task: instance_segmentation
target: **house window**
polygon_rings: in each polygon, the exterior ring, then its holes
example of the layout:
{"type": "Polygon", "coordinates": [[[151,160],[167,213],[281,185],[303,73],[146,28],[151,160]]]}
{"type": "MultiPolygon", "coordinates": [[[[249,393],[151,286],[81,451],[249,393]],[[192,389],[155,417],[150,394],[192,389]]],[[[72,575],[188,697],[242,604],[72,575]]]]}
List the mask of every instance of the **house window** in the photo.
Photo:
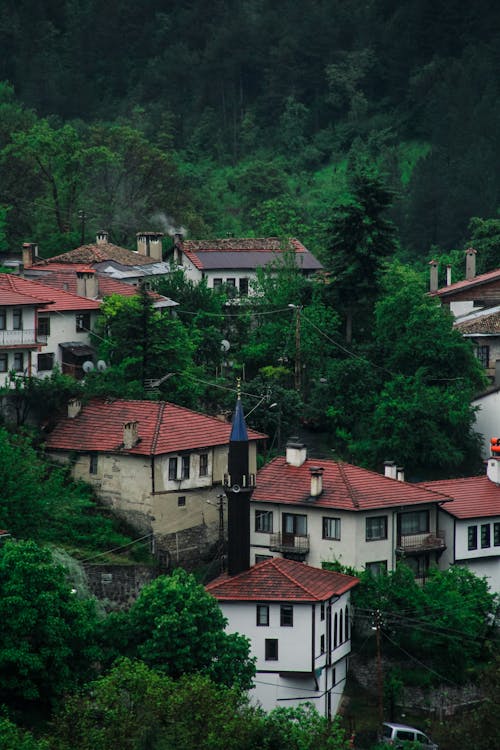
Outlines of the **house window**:
{"type": "Polygon", "coordinates": [[[189,479],[190,475],[190,455],[184,455],[181,459],[182,463],[181,468],[181,479],[189,479]]]}
{"type": "Polygon", "coordinates": [[[89,473],[92,474],[97,474],[98,468],[98,454],[92,454],[90,455],[89,464],[89,473]]]}
{"type": "Polygon", "coordinates": [[[348,606],[346,606],[345,613],[345,635],[346,641],[349,637],[349,613],[348,606]]]}
{"type": "Polygon", "coordinates": [[[473,550],[477,549],[477,526],[468,526],[468,550],[473,550]]]}
{"type": "Polygon", "coordinates": [[[50,317],[47,315],[43,316],[38,316],[38,334],[46,336],[50,335],[50,317]]]}
{"type": "Polygon", "coordinates": [[[5,330],[6,328],[6,310],[4,309],[0,309],[0,330],[5,330]]]}
{"type": "Polygon", "coordinates": [[[366,519],[366,541],[378,540],[383,539],[387,539],[387,516],[370,517],[366,519]]]}
{"type": "Polygon", "coordinates": [[[273,661],[278,660],[278,639],[265,639],[265,661],[273,661]]]}
{"type": "Polygon", "coordinates": [[[322,521],[323,523],[323,539],[329,539],[340,540],[340,531],[341,523],[340,518],[327,517],[323,517],[322,521]]]}
{"type": "Polygon", "coordinates": [[[240,278],[239,283],[239,291],[241,296],[247,296],[248,294],[249,286],[249,282],[248,278],[244,277],[246,278],[240,278]]]}
{"type": "Polygon", "coordinates": [[[325,604],[323,603],[321,603],[320,608],[320,619],[323,621],[325,618],[325,604]]]}
{"type": "Polygon", "coordinates": [[[425,510],[417,511],[401,514],[400,518],[401,530],[401,535],[409,535],[429,532],[429,513],[426,509],[425,510]]]}
{"type": "Polygon", "coordinates": [[[272,511],[256,510],[255,513],[255,531],[265,533],[272,533],[273,529],[273,515],[272,511]]]}
{"type": "Polygon", "coordinates": [[[381,560],[383,561],[367,562],[365,566],[366,570],[374,576],[378,576],[383,574],[387,572],[387,560],[381,560]]]}
{"type": "Polygon", "coordinates": [[[202,453],[199,457],[199,475],[200,477],[204,477],[208,476],[208,453],[202,453]]]}
{"type": "Polygon", "coordinates": [[[236,282],[235,278],[227,278],[226,283],[229,286],[234,287],[236,286],[236,282]]]}
{"type": "Polygon", "coordinates": [[[307,516],[304,515],[285,513],[283,516],[283,529],[284,533],[298,535],[307,535],[307,516]]]}
{"type": "Polygon", "coordinates": [[[177,481],[177,475],[178,461],[177,457],[170,457],[168,465],[168,477],[169,481],[177,481]]]}
{"type": "Polygon", "coordinates": [[[22,352],[15,352],[14,355],[13,365],[13,369],[17,372],[22,372],[24,368],[24,353],[22,352]]]}
{"type": "Polygon", "coordinates": [[[293,605],[281,605],[280,610],[280,625],[286,627],[293,627],[293,605]]]}
{"type": "Polygon", "coordinates": [[[493,525],[494,532],[493,537],[494,535],[494,546],[500,546],[500,523],[496,521],[493,525]]]}
{"type": "Polygon", "coordinates": [[[13,310],[13,329],[16,330],[22,330],[23,326],[23,317],[22,310],[21,308],[17,308],[13,310]]]}
{"type": "Polygon", "coordinates": [[[481,548],[490,548],[490,524],[482,524],[481,527],[481,548]]]}
{"type": "Polygon", "coordinates": [[[273,557],[272,555],[268,555],[256,554],[255,557],[255,564],[257,564],[266,560],[273,559],[273,557]]]}
{"type": "Polygon", "coordinates": [[[475,353],[477,358],[485,369],[489,367],[489,345],[480,345],[475,347],[475,353]]]}
{"type": "Polygon", "coordinates": [[[257,605],[256,612],[256,626],[269,626],[269,605],[257,605]]]}
{"type": "Polygon", "coordinates": [[[90,332],[90,313],[80,313],[76,315],[76,332],[90,332]]]}
{"type": "Polygon", "coordinates": [[[8,357],[7,353],[0,353],[0,372],[7,372],[8,368],[8,357]]]}
{"type": "Polygon", "coordinates": [[[179,496],[177,501],[178,507],[185,507],[186,505],[186,496],[179,496]]]}
{"type": "Polygon", "coordinates": [[[320,636],[320,653],[323,654],[325,653],[325,636],[324,634],[320,636]]]}
{"type": "Polygon", "coordinates": [[[213,281],[213,288],[220,288],[222,285],[222,278],[214,278],[213,281]]]}
{"type": "Polygon", "coordinates": [[[37,371],[49,371],[53,369],[54,359],[54,353],[44,353],[42,354],[38,354],[37,359],[37,371]]]}

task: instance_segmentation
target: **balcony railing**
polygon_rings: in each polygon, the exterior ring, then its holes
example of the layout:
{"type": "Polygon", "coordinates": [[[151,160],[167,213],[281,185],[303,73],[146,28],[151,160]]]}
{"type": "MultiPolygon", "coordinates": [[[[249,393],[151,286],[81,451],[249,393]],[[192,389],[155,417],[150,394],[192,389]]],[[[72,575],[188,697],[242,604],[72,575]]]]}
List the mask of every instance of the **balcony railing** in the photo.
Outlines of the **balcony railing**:
{"type": "Polygon", "coordinates": [[[429,532],[417,534],[398,535],[396,552],[400,554],[417,554],[429,551],[443,551],[446,549],[445,534],[442,530],[435,532],[429,532]]]}
{"type": "Polygon", "coordinates": [[[309,535],[298,535],[290,533],[278,533],[270,535],[269,549],[272,551],[276,551],[284,554],[304,556],[309,552],[309,535]]]}
{"type": "Polygon", "coordinates": [[[0,330],[0,346],[4,347],[25,345],[27,346],[47,343],[47,336],[39,333],[34,329],[23,329],[19,330],[0,330]]]}

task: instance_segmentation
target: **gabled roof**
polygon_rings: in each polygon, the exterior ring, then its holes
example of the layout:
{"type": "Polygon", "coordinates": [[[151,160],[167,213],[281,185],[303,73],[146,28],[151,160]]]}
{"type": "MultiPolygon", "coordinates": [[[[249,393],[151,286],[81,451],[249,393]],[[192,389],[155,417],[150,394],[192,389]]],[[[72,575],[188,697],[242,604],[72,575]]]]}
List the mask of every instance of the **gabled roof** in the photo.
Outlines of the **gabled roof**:
{"type": "Polygon", "coordinates": [[[453,502],[447,504],[444,509],[449,514],[459,519],[478,518],[483,517],[500,516],[500,488],[485,475],[463,478],[442,480],[419,483],[421,487],[445,494],[452,498],[453,502]]]}
{"type": "Polygon", "coordinates": [[[2,304],[28,304],[45,305],[48,311],[66,311],[97,310],[100,306],[99,302],[64,291],[50,288],[39,282],[29,280],[13,274],[0,274],[0,292],[2,304]],[[12,295],[16,295],[20,298],[18,302],[5,302],[5,300],[12,299],[12,295]],[[21,300],[23,296],[30,300],[23,303],[21,300]]]}
{"type": "Polygon", "coordinates": [[[462,320],[457,320],[454,324],[454,328],[465,336],[470,335],[496,335],[500,334],[500,309],[497,305],[496,307],[473,313],[462,320]]]}
{"type": "Polygon", "coordinates": [[[304,270],[319,270],[323,268],[320,262],[295,238],[285,240],[275,238],[246,238],[242,239],[230,238],[212,240],[184,241],[178,246],[198,270],[237,269],[253,270],[279,260],[286,251],[294,251],[297,265],[304,270]]]}
{"type": "MultiPolygon", "coordinates": [[[[113,400],[95,399],[82,407],[80,414],[74,418],[61,419],[53,431],[47,436],[46,444],[47,450],[56,450],[86,452],[122,452],[139,455],[157,455],[218,445],[228,444],[231,428],[231,424],[168,402],[137,400],[113,400]],[[139,441],[132,449],[123,450],[123,423],[138,421],[138,431],[139,441]]],[[[249,440],[265,439],[265,435],[249,430],[249,440]]]]}
{"type": "Polygon", "coordinates": [[[469,289],[473,289],[492,282],[500,281],[500,269],[495,269],[495,270],[482,274],[478,275],[471,279],[465,279],[446,286],[430,293],[431,296],[437,296],[442,298],[469,289]]]}
{"type": "Polygon", "coordinates": [[[334,596],[339,596],[356,586],[360,582],[357,578],[339,573],[316,568],[299,562],[283,558],[273,558],[259,563],[235,576],[223,574],[206,586],[206,590],[220,601],[256,601],[300,603],[323,602],[334,596]]]}
{"type": "Polygon", "coordinates": [[[132,266],[147,265],[156,262],[154,259],[119,246],[109,243],[102,243],[100,244],[91,244],[83,245],[70,251],[43,260],[39,260],[33,265],[38,266],[42,266],[54,263],[63,263],[92,264],[110,260],[114,260],[123,265],[132,266]]]}
{"type": "Polygon", "coordinates": [[[254,502],[269,502],[293,505],[353,511],[370,511],[385,508],[432,503],[446,502],[449,498],[445,493],[430,490],[418,485],[400,481],[347,463],[325,460],[307,459],[299,468],[287,463],[285,457],[278,457],[261,469],[257,476],[256,488],[251,499],[254,502]],[[323,468],[323,491],[320,496],[314,499],[310,498],[311,478],[310,469],[319,466],[323,468]]]}

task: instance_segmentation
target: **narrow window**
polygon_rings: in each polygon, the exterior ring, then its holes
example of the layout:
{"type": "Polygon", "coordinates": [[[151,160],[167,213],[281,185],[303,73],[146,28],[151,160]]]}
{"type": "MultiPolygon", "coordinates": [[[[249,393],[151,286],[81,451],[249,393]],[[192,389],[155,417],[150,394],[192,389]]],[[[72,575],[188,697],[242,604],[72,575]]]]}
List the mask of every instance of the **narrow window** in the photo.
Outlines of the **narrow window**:
{"type": "Polygon", "coordinates": [[[90,313],[80,313],[76,315],[76,332],[90,332],[90,313]]]}
{"type": "Polygon", "coordinates": [[[468,526],[468,550],[473,550],[477,549],[477,526],[468,526]]]}
{"type": "Polygon", "coordinates": [[[50,335],[50,317],[47,315],[40,315],[38,318],[38,334],[41,335],[46,336],[50,335]]]}
{"type": "Polygon", "coordinates": [[[239,291],[241,296],[248,296],[249,282],[248,278],[240,278],[239,283],[239,291]]]}
{"type": "Polygon", "coordinates": [[[256,622],[257,626],[269,626],[269,605],[257,605],[256,612],[256,622]]]}
{"type": "Polygon", "coordinates": [[[178,507],[185,507],[186,505],[186,496],[178,496],[178,507]]]}
{"type": "Polygon", "coordinates": [[[14,361],[13,366],[15,371],[18,372],[22,372],[24,369],[24,353],[22,352],[15,352],[14,355],[14,361]]]}
{"type": "Polygon", "coordinates": [[[496,521],[493,525],[494,529],[494,546],[500,546],[500,523],[496,521]]]}
{"type": "Polygon", "coordinates": [[[265,639],[265,661],[273,661],[278,660],[278,639],[265,639]]]}
{"type": "Polygon", "coordinates": [[[481,527],[481,548],[490,548],[490,524],[482,524],[481,527]]]}
{"type": "Polygon", "coordinates": [[[168,477],[169,481],[173,481],[177,480],[177,473],[178,461],[177,457],[170,457],[168,465],[168,477]]]}
{"type": "Polygon", "coordinates": [[[341,608],[339,615],[339,643],[343,643],[343,613],[341,608]]]}
{"type": "Polygon", "coordinates": [[[0,330],[5,330],[6,328],[6,310],[4,309],[0,309],[0,330]]]}
{"type": "Polygon", "coordinates": [[[97,474],[98,468],[98,454],[92,454],[90,455],[89,466],[89,473],[94,475],[97,474]]]}
{"type": "Polygon", "coordinates": [[[321,603],[320,608],[320,619],[323,621],[325,618],[325,604],[323,603],[321,603]]]}
{"type": "Polygon", "coordinates": [[[325,653],[325,636],[324,634],[320,636],[320,653],[323,654],[325,653]]]}
{"type": "Polygon", "coordinates": [[[293,605],[281,605],[280,610],[280,625],[286,627],[293,627],[293,605]]]}
{"type": "Polygon", "coordinates": [[[200,477],[204,477],[208,476],[208,453],[202,453],[199,457],[199,475],[200,477]]]}
{"type": "Polygon", "coordinates": [[[477,358],[484,368],[489,368],[489,345],[480,345],[475,348],[475,353],[477,358]]]}
{"type": "Polygon", "coordinates": [[[349,615],[348,606],[346,606],[345,611],[345,639],[347,640],[349,637],[349,615]]]}
{"type": "Polygon", "coordinates": [[[334,649],[337,648],[338,642],[338,615],[339,614],[335,613],[334,620],[334,649]]]}
{"type": "Polygon", "coordinates": [[[184,455],[182,457],[181,478],[184,479],[189,479],[190,475],[190,455],[184,455]]]}
{"type": "Polygon", "coordinates": [[[7,372],[8,368],[8,357],[7,353],[0,353],[0,372],[7,372]]]}
{"type": "Polygon", "coordinates": [[[15,308],[17,309],[13,309],[13,329],[16,330],[22,330],[23,326],[23,316],[22,309],[20,308],[15,308]]]}
{"type": "Polygon", "coordinates": [[[273,515],[272,511],[256,510],[255,513],[255,531],[263,533],[272,533],[273,529],[273,515]]]}

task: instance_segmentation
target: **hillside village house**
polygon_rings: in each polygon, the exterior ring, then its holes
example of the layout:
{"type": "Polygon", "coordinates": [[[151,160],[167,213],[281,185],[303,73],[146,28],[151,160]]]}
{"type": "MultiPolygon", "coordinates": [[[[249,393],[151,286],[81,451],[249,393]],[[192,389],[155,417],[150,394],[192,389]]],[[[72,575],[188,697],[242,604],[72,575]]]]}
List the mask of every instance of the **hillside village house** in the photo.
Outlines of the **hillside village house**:
{"type": "Polygon", "coordinates": [[[79,377],[83,376],[82,363],[93,355],[90,340],[90,333],[95,321],[100,305],[98,301],[84,298],[61,290],[50,289],[42,284],[11,274],[0,274],[0,384],[5,384],[11,370],[20,374],[35,375],[42,377],[49,375],[57,363],[62,372],[79,377]]]}
{"type": "Polygon", "coordinates": [[[324,561],[336,561],[359,570],[393,570],[398,560],[404,557],[419,578],[424,578],[430,565],[438,563],[449,542],[438,522],[438,513],[441,506],[450,500],[448,494],[405,482],[397,478],[396,467],[388,462],[385,476],[345,463],[329,460],[308,460],[305,445],[291,440],[286,447],[286,457],[276,458],[260,470],[257,477],[257,486],[251,500],[251,559],[256,562],[275,556],[304,561],[319,568],[324,561]]]}
{"type": "Polygon", "coordinates": [[[323,269],[321,263],[296,239],[282,240],[278,238],[247,238],[243,239],[229,238],[213,240],[186,241],[176,234],[174,242],[174,260],[177,265],[182,267],[187,278],[196,283],[205,278],[208,288],[215,288],[225,285],[226,289],[233,289],[235,296],[246,296],[252,293],[252,282],[257,278],[257,269],[274,264],[284,263],[287,252],[294,260],[298,268],[307,276],[323,269]]]}
{"type": "MultiPolygon", "coordinates": [[[[140,534],[150,535],[157,550],[174,564],[198,561],[219,537],[218,499],[224,474],[227,470],[228,444],[231,424],[166,402],[114,400],[94,400],[85,405],[72,401],[68,407],[68,416],[60,421],[46,439],[46,450],[54,459],[70,464],[73,477],[90,483],[101,500],[135,527],[140,534]]],[[[260,433],[250,432],[249,441],[251,471],[255,474],[257,441],[266,437],[260,433]]]]}
{"type": "Polygon", "coordinates": [[[216,598],[228,622],[226,630],[246,635],[251,641],[251,655],[256,658],[256,673],[255,686],[250,695],[267,711],[280,706],[292,707],[305,702],[311,702],[320,713],[329,718],[337,712],[345,685],[351,643],[350,612],[350,591],[359,583],[357,578],[312,567],[303,563],[281,558],[272,558],[232,577],[225,574],[209,584],[206,588],[216,598]]]}

